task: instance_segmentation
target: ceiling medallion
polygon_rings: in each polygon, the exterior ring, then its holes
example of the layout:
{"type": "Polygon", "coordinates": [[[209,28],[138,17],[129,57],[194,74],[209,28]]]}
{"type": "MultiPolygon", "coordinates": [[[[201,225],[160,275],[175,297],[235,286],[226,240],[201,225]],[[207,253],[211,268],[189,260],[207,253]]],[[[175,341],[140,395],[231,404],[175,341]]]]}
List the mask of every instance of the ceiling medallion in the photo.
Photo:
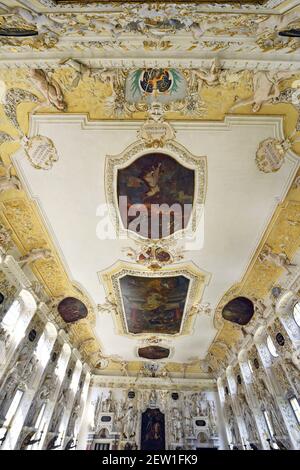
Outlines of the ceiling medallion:
{"type": "Polygon", "coordinates": [[[139,334],[140,339],[149,339],[149,335],[156,338],[163,336],[176,336],[190,333],[194,323],[195,315],[191,311],[194,304],[199,303],[210,276],[200,271],[191,263],[165,268],[159,271],[159,275],[154,271],[146,271],[140,266],[118,262],[113,268],[100,274],[101,279],[107,294],[112,293],[117,308],[111,311],[114,318],[116,329],[118,334],[135,337],[139,334]]]}

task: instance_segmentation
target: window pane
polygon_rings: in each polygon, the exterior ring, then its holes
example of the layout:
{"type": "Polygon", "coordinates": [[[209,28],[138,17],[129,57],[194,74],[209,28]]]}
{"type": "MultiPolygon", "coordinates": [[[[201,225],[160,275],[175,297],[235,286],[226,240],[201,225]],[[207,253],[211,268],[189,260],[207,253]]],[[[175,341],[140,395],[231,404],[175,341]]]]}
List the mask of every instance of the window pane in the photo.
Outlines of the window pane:
{"type": "Polygon", "coordinates": [[[4,425],[7,426],[9,425],[11,420],[14,416],[18,407],[20,402],[23,395],[23,391],[19,390],[17,390],[14,397],[12,402],[9,408],[5,417],[5,421],[4,425]]]}
{"type": "Polygon", "coordinates": [[[296,397],[294,397],[289,400],[295,415],[298,422],[300,425],[300,406],[298,401],[296,397]]]}
{"type": "Polygon", "coordinates": [[[294,307],[293,313],[294,319],[297,325],[300,327],[300,302],[298,302],[294,307]]]}
{"type": "Polygon", "coordinates": [[[278,357],[278,354],[275,346],[270,336],[268,336],[267,339],[267,346],[270,352],[270,354],[274,357],[278,357]]]}

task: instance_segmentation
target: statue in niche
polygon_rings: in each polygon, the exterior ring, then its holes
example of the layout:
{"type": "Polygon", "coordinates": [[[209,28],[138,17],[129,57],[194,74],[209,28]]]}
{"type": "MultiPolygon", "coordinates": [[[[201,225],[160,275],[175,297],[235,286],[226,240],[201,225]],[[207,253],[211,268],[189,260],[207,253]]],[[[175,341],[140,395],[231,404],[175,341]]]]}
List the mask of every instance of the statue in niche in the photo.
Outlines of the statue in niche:
{"type": "Polygon", "coordinates": [[[37,395],[29,411],[26,421],[26,425],[30,427],[35,425],[35,423],[44,404],[48,402],[56,388],[58,378],[52,374],[47,374],[42,384],[37,393],[37,395]]]}
{"type": "Polygon", "coordinates": [[[151,406],[155,406],[158,400],[156,391],[155,390],[151,390],[149,397],[149,405],[151,406]]]}
{"type": "Polygon", "coordinates": [[[108,393],[107,397],[102,401],[102,405],[101,408],[103,413],[109,413],[114,411],[113,408],[112,392],[111,389],[108,393]]]}
{"type": "Polygon", "coordinates": [[[255,442],[259,441],[259,437],[256,426],[255,421],[253,417],[253,413],[251,411],[246,398],[244,394],[241,394],[239,397],[242,414],[246,428],[248,436],[248,441],[252,443],[255,442]]]}
{"type": "Polygon", "coordinates": [[[67,435],[70,436],[74,436],[76,423],[79,417],[80,409],[80,401],[81,400],[77,399],[73,408],[70,418],[67,430],[67,435]]]}
{"type": "Polygon", "coordinates": [[[269,416],[274,432],[278,436],[286,436],[287,432],[281,416],[280,411],[275,401],[273,395],[269,391],[266,385],[262,379],[258,386],[258,392],[259,400],[262,406],[263,410],[268,412],[269,416]]]}
{"type": "Polygon", "coordinates": [[[183,438],[183,432],[182,417],[178,409],[179,408],[173,408],[173,415],[171,428],[172,438],[173,442],[181,442],[183,438]]]}
{"type": "Polygon", "coordinates": [[[5,356],[9,346],[11,336],[10,335],[1,324],[0,327],[0,358],[6,357],[5,356]]]}
{"type": "Polygon", "coordinates": [[[124,416],[122,422],[123,420],[124,425],[123,426],[123,435],[128,439],[129,439],[135,436],[136,432],[137,416],[136,412],[133,406],[129,406],[127,411],[124,416]]]}
{"type": "Polygon", "coordinates": [[[68,403],[70,395],[70,391],[67,387],[61,391],[61,392],[58,398],[55,409],[52,421],[51,430],[51,432],[57,432],[63,415],[68,403]]]}
{"type": "Polygon", "coordinates": [[[185,436],[190,436],[192,432],[191,419],[192,418],[191,413],[191,403],[189,397],[186,395],[185,394],[183,401],[183,413],[185,436]]]}
{"type": "Polygon", "coordinates": [[[216,411],[215,402],[213,401],[208,401],[208,413],[207,413],[210,425],[211,432],[212,436],[216,436],[218,435],[217,422],[217,415],[216,411]]]}
{"type": "Polygon", "coordinates": [[[230,405],[225,405],[225,413],[227,420],[229,433],[230,435],[230,444],[233,446],[238,446],[239,442],[239,433],[234,415],[232,408],[230,405]]]}
{"type": "Polygon", "coordinates": [[[26,344],[22,349],[17,360],[13,366],[8,372],[4,383],[0,392],[0,416],[5,418],[7,412],[15,394],[18,388],[22,389],[26,388],[26,382],[30,380],[36,369],[37,364],[37,360],[35,356],[30,358],[32,352],[26,344]]]}

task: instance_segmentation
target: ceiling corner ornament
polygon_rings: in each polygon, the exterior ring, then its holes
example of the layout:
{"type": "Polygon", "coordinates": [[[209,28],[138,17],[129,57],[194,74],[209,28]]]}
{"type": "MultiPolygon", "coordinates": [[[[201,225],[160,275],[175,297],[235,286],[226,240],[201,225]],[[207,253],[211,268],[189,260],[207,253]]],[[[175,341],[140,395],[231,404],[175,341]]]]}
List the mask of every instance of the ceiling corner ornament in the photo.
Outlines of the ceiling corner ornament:
{"type": "Polygon", "coordinates": [[[259,170],[265,173],[269,173],[276,172],[280,169],[284,162],[286,155],[290,150],[293,144],[300,141],[300,138],[294,139],[293,141],[292,136],[284,140],[280,140],[273,138],[268,138],[261,142],[258,148],[256,155],[255,161],[257,166],[259,170]]]}
{"type": "Polygon", "coordinates": [[[195,318],[193,309],[194,305],[200,302],[204,290],[210,279],[210,274],[200,271],[193,263],[186,263],[160,270],[158,275],[155,271],[145,271],[143,267],[130,263],[118,261],[110,270],[98,273],[100,280],[104,286],[107,296],[114,297],[115,308],[111,310],[114,320],[117,333],[121,335],[146,341],[151,344],[154,337],[157,344],[159,338],[165,339],[190,334],[193,328],[195,318]]]}
{"type": "Polygon", "coordinates": [[[0,131],[0,144],[7,142],[12,142],[17,141],[24,150],[26,155],[32,166],[38,169],[48,170],[52,167],[54,162],[58,161],[58,153],[52,140],[45,136],[39,135],[31,137],[27,137],[21,128],[18,120],[17,111],[18,106],[23,102],[31,102],[38,106],[41,104],[39,98],[34,94],[28,91],[18,88],[9,88],[6,92],[3,101],[3,108],[5,115],[8,120],[14,127],[18,133],[20,141],[4,131],[0,131]]]}
{"type": "Polygon", "coordinates": [[[186,233],[194,234],[201,217],[203,206],[205,200],[207,179],[207,171],[206,156],[194,156],[185,147],[174,140],[175,135],[170,125],[161,119],[161,107],[155,105],[152,109],[160,115],[158,122],[151,117],[142,125],[142,130],[139,134],[140,139],[132,144],[118,155],[110,155],[106,157],[106,165],[105,172],[106,176],[105,183],[106,200],[116,229],[117,236],[132,236],[135,240],[148,239],[157,240],[162,238],[175,239],[181,234],[186,233]],[[134,191],[134,186],[143,184],[146,188],[144,195],[140,196],[139,204],[153,205],[153,197],[158,205],[167,202],[171,205],[180,202],[184,208],[186,202],[191,202],[189,216],[179,229],[171,231],[166,235],[149,236],[148,231],[145,235],[130,229],[129,219],[126,213],[127,226],[124,220],[119,204],[120,200],[118,192],[118,184],[123,177],[126,194],[129,202],[128,194],[134,191]],[[161,173],[160,168],[164,163],[163,159],[172,161],[172,165],[182,169],[186,173],[192,174],[192,184],[187,188],[186,192],[194,192],[186,195],[184,186],[177,194],[178,198],[171,201],[162,200],[162,196],[158,197],[165,184],[160,183],[161,173]],[[144,170],[143,177],[139,173],[135,176],[130,172],[129,179],[127,174],[131,166],[136,166],[135,170],[144,170]],[[147,162],[141,163],[141,159],[147,160],[147,156],[151,159],[152,165],[147,162]],[[150,147],[149,143],[155,143],[155,151],[150,147]],[[131,182],[129,188],[128,178],[131,182]],[[148,172],[144,169],[148,166],[148,172]]]}
{"type": "Polygon", "coordinates": [[[44,170],[50,170],[53,166],[54,163],[58,161],[59,157],[55,146],[52,140],[45,136],[38,135],[30,138],[25,137],[21,142],[29,161],[34,168],[44,170]]]}

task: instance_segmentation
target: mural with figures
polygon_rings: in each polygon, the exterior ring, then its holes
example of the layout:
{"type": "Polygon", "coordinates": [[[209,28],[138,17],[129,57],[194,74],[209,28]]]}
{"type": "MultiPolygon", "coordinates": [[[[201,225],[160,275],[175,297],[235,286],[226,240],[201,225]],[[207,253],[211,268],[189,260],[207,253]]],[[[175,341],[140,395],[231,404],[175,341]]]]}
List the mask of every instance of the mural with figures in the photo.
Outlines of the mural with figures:
{"type": "Polygon", "coordinates": [[[194,170],[185,167],[168,155],[154,152],[141,156],[128,166],[118,171],[117,186],[120,214],[124,227],[146,238],[158,239],[163,238],[187,227],[192,212],[194,197],[195,177],[194,170]],[[137,223],[138,213],[133,209],[133,205],[139,210],[148,211],[138,220],[142,223],[137,223]],[[125,202],[119,196],[128,198],[125,202]],[[165,208],[159,205],[166,204],[165,208]],[[143,204],[143,209],[138,208],[143,204]],[[169,208],[173,208],[171,214],[169,208]]]}
{"type": "Polygon", "coordinates": [[[158,333],[172,335],[180,332],[188,291],[190,281],[184,276],[145,278],[146,277],[126,275],[119,280],[124,310],[128,332],[136,334],[149,333],[158,333]]]}

